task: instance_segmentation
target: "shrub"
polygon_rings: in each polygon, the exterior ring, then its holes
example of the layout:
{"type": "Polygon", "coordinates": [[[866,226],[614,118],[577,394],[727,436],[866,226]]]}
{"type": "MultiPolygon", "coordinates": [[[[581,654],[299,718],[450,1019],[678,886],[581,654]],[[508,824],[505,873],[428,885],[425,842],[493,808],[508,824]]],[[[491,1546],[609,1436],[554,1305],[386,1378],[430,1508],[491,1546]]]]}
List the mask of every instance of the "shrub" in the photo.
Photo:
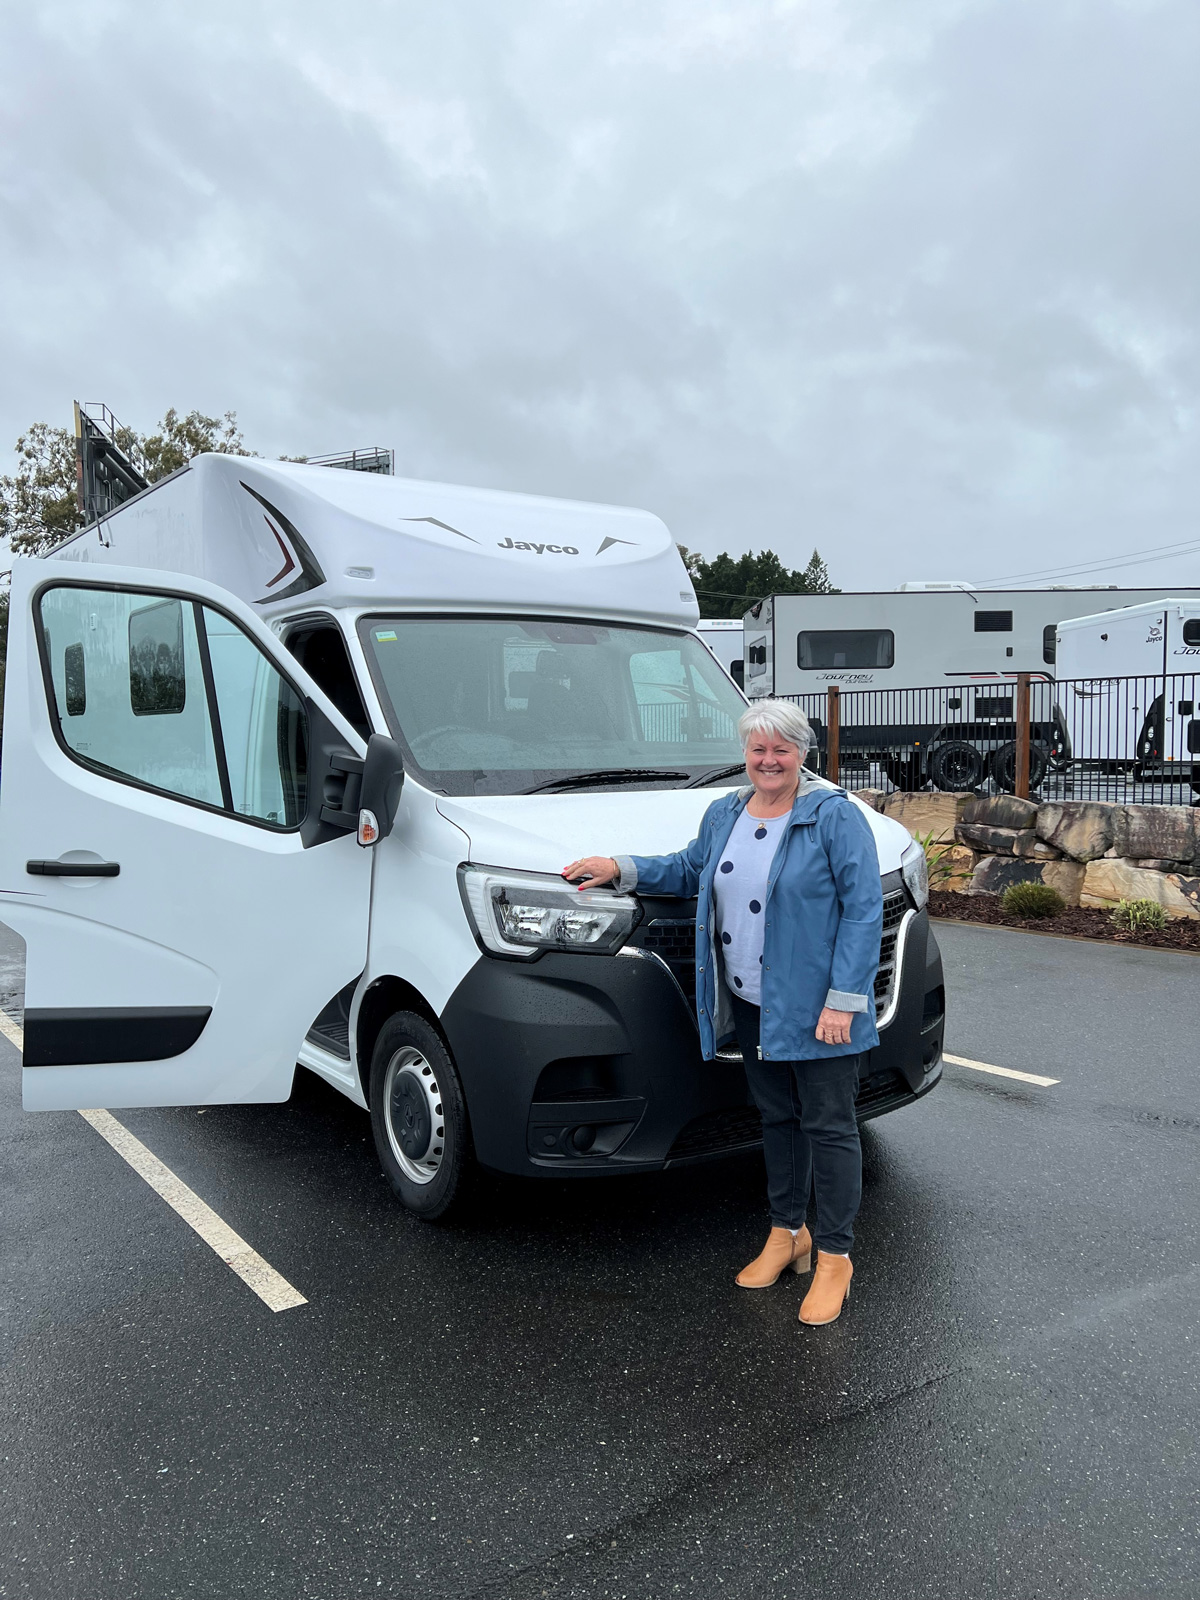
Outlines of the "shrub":
{"type": "Polygon", "coordinates": [[[1121,900],[1111,912],[1111,921],[1119,928],[1134,934],[1150,930],[1160,930],[1166,927],[1169,919],[1163,907],[1149,899],[1121,900]]]}
{"type": "Polygon", "coordinates": [[[1065,909],[1065,902],[1059,892],[1049,885],[1032,882],[1010,885],[1000,897],[1001,908],[1006,914],[1023,919],[1042,919],[1057,916],[1065,909]]]}

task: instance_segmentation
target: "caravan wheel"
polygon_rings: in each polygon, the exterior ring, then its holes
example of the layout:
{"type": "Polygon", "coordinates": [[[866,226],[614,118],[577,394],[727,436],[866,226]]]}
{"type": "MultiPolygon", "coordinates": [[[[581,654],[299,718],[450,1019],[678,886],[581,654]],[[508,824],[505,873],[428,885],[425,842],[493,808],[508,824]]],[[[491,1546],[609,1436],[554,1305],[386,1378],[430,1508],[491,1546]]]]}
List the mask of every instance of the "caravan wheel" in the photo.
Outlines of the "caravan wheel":
{"type": "Polygon", "coordinates": [[[974,745],[965,740],[949,740],[936,746],[929,755],[929,777],[939,790],[960,792],[974,789],[982,781],[985,765],[983,753],[974,745]]]}
{"type": "Polygon", "coordinates": [[[925,779],[921,769],[920,758],[915,756],[886,756],[883,761],[884,772],[897,790],[908,792],[916,791],[923,787],[925,779]]]}

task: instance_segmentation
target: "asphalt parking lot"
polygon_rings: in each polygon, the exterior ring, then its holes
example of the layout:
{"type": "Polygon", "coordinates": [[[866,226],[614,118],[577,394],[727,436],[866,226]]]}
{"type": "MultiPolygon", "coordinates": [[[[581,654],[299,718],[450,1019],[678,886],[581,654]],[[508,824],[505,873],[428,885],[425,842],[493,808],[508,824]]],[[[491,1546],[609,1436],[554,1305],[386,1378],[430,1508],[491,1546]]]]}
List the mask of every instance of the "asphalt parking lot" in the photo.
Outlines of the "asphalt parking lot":
{"type": "MultiPolygon", "coordinates": [[[[731,1286],[765,1228],[760,1167],[752,1158],[620,1183],[489,1184],[460,1225],[433,1229],[398,1212],[376,1166],[366,1117],[303,1071],[288,1105],[119,1113],[119,1119],[308,1300],[273,1313],[78,1114],[21,1114],[16,1048],[0,1038],[4,1302],[2,1596],[71,1600],[280,1597],[739,1597],[1192,1597],[1197,1593],[1200,1406],[1196,957],[942,924],[950,1006],[947,1049],[961,1057],[1060,1080],[1048,1088],[952,1065],[928,1099],[869,1126],[853,1300],[837,1325],[805,1331],[795,1318],[807,1279],[750,1295],[731,1286]]],[[[20,1008],[19,953],[3,933],[0,1005],[20,1008]]]]}

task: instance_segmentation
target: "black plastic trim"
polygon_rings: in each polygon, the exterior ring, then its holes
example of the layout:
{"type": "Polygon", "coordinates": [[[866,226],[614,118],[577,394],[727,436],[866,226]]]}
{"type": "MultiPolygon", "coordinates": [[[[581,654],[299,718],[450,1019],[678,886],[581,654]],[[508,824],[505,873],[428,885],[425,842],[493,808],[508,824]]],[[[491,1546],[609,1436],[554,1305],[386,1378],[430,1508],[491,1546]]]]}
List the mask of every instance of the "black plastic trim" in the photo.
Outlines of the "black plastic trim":
{"type": "Polygon", "coordinates": [[[57,860],[28,860],[26,864],[27,874],[60,877],[117,877],[120,872],[120,864],[115,862],[65,862],[57,860]]]}
{"type": "Polygon", "coordinates": [[[33,1008],[25,1010],[23,1066],[38,1067],[163,1060],[182,1055],[198,1040],[212,1012],[210,1006],[185,1007],[33,1008]]]}

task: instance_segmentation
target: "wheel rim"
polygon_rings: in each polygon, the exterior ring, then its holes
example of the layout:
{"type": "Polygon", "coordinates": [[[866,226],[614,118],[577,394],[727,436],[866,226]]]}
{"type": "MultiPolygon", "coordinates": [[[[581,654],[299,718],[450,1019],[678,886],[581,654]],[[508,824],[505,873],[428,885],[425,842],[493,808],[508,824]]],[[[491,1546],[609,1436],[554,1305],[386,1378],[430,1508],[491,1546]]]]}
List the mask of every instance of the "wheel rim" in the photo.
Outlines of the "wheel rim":
{"type": "Polygon", "coordinates": [[[384,1116],[391,1151],[405,1177],[416,1184],[428,1184],[436,1176],[443,1159],[445,1144],[441,1094],[434,1069],[417,1048],[408,1046],[396,1052],[390,1060],[385,1077],[383,1098],[384,1116]]]}

